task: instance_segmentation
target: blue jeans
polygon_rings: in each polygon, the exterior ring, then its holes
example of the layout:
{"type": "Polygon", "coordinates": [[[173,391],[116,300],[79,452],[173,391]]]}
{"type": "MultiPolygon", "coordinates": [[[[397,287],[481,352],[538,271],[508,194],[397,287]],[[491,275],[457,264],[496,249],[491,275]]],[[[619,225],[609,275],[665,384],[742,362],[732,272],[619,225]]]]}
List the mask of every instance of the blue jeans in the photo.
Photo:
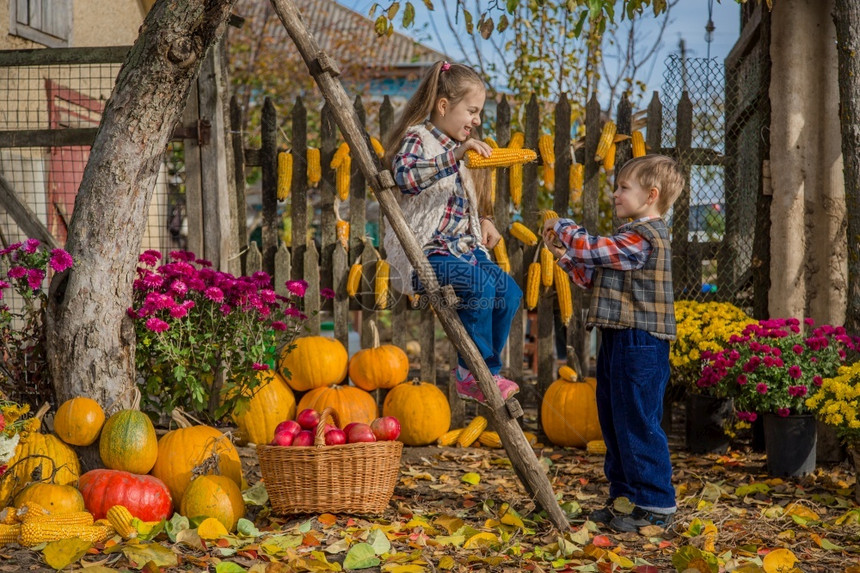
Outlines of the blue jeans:
{"type": "Polygon", "coordinates": [[[669,342],[655,337],[643,330],[602,328],[597,364],[597,383],[596,396],[599,420],[607,450],[604,466],[604,471],[610,485],[610,498],[626,497],[642,509],[666,513],[676,510],[675,493],[671,482],[672,472],[667,438],[661,426],[664,393],[669,377],[669,342]]]}
{"type": "MultiPolygon", "coordinates": [[[[516,282],[495,263],[489,259],[482,250],[476,249],[474,253],[478,264],[473,265],[463,259],[452,255],[432,254],[427,258],[441,286],[451,285],[459,299],[457,313],[467,332],[475,343],[492,374],[498,374],[502,368],[501,353],[507,341],[513,317],[520,306],[522,292],[516,282]]],[[[459,365],[467,368],[462,356],[457,355],[459,365]]],[[[418,293],[424,291],[416,281],[418,293]]]]}

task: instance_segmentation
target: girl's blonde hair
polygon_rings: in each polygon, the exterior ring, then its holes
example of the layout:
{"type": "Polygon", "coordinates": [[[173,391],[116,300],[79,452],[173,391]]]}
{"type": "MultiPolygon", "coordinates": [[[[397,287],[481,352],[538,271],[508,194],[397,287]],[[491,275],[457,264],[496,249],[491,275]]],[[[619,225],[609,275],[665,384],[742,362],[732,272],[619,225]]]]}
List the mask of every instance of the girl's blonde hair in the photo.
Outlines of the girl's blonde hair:
{"type": "MultiPolygon", "coordinates": [[[[385,165],[390,168],[408,128],[428,119],[440,97],[448,99],[451,105],[456,105],[475,87],[485,88],[483,80],[471,67],[460,64],[437,61],[427,72],[386,139],[384,146],[386,150],[384,161],[385,165]]],[[[473,178],[479,203],[478,207],[481,215],[491,214],[484,210],[489,202],[489,178],[473,171],[473,178]]]]}

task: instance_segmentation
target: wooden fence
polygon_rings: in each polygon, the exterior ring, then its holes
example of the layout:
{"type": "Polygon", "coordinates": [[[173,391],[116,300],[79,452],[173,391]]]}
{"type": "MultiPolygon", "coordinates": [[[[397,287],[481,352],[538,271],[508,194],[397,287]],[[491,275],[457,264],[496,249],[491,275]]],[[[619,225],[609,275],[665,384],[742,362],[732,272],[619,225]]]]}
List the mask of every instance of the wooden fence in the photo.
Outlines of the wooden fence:
{"type": "MultiPolygon", "coordinates": [[[[305,301],[309,316],[320,310],[331,313],[335,337],[347,346],[351,312],[360,312],[362,348],[370,344],[368,322],[388,312],[391,323],[392,343],[405,349],[407,313],[418,312],[421,379],[437,382],[434,312],[421,300],[415,306],[405,297],[393,298],[385,311],[377,308],[371,288],[364,288],[358,299],[346,296],[345,282],[351,264],[362,262],[365,285],[372,285],[377,253],[365,243],[367,185],[360,171],[353,166],[350,185],[349,212],[350,233],[347,251],[335,237],[335,171],[328,166],[340,141],[329,107],[323,107],[320,120],[322,179],[317,189],[309,190],[306,179],[308,113],[300,97],[291,110],[293,169],[290,199],[292,212],[292,244],[289,249],[278,241],[277,185],[278,119],[274,104],[267,98],[262,112],[261,149],[242,149],[242,134],[234,132],[233,150],[237,160],[236,182],[241,186],[246,165],[262,167],[262,251],[252,242],[242,262],[245,273],[261,269],[273,274],[277,290],[283,292],[286,279],[304,279],[310,284],[305,301]],[[308,192],[320,193],[320,244],[307,240],[312,214],[308,210],[308,192]],[[331,288],[337,296],[331,301],[319,298],[321,288],[331,288]]],[[[688,240],[690,204],[689,174],[691,165],[720,165],[723,156],[709,149],[692,149],[692,103],[685,92],[677,108],[676,147],[663,147],[661,138],[663,109],[656,91],[648,107],[646,138],[649,153],[661,153],[674,157],[687,175],[687,185],[676,204],[672,220],[673,273],[678,297],[700,287],[702,260],[715,259],[718,243],[700,243],[688,240]]],[[[555,287],[542,287],[537,310],[526,319],[523,308],[515,316],[507,348],[509,377],[521,383],[524,401],[539,402],[556,375],[554,327],[557,310],[555,287]],[[527,374],[523,358],[527,350],[534,355],[536,384],[522,384],[534,378],[527,374]],[[526,322],[535,328],[526,341],[526,322]]],[[[611,177],[600,178],[601,164],[593,161],[602,125],[599,102],[593,97],[586,105],[585,144],[577,149],[575,160],[585,166],[581,222],[591,230],[598,224],[598,197],[611,177]]],[[[552,208],[563,218],[571,213],[569,175],[572,160],[570,103],[563,95],[554,108],[555,185],[552,191],[552,208]]],[[[523,287],[525,272],[538,247],[526,247],[506,232],[514,217],[507,170],[499,169],[494,216],[507,245],[512,277],[523,287]]],[[[586,371],[592,365],[591,342],[583,324],[590,297],[587,291],[566,284],[573,292],[574,316],[566,326],[565,346],[574,352],[586,371]]],[[[524,166],[522,202],[518,211],[524,224],[535,231],[539,225],[539,161],[524,166]]],[[[541,121],[538,103],[534,97],[526,104],[524,125],[525,147],[537,150],[541,121]]],[[[504,96],[498,103],[495,125],[489,134],[503,147],[510,141],[512,109],[504,96]]],[[[393,124],[393,108],[387,96],[380,108],[378,129],[367,127],[371,134],[386,134],[393,124]]],[[[631,134],[632,110],[626,97],[617,108],[616,122],[619,134],[631,134]]],[[[463,402],[455,397],[452,378],[448,383],[454,426],[461,424],[464,414],[463,402]]],[[[622,166],[632,155],[629,139],[618,143],[616,165],[622,166]]],[[[363,124],[365,109],[358,96],[353,106],[363,124]]],[[[232,101],[233,125],[239,125],[240,109],[232,101]]],[[[311,332],[320,332],[320,315],[311,318],[311,332]]],[[[380,214],[380,246],[386,228],[380,214]]],[[[457,356],[452,352],[447,362],[453,366],[457,356]]]]}

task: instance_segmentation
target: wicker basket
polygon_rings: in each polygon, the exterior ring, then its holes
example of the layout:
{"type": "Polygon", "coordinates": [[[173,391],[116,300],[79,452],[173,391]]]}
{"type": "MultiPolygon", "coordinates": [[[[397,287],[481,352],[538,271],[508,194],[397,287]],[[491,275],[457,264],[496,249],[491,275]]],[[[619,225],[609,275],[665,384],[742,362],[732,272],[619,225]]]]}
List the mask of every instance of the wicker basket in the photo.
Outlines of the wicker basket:
{"type": "Polygon", "coordinates": [[[398,441],[385,441],[326,446],[324,440],[325,421],[330,417],[337,424],[336,413],[329,407],[322,412],[316,431],[314,447],[256,445],[262,475],[274,513],[280,514],[329,512],[379,514],[387,507],[397,481],[403,444],[398,441]]]}

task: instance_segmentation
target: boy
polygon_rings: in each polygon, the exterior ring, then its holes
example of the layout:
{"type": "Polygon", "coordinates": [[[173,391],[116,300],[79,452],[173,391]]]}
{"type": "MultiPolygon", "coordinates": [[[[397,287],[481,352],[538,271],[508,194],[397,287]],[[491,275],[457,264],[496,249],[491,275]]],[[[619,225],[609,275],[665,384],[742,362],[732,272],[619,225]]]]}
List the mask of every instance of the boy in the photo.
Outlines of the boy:
{"type": "Polygon", "coordinates": [[[554,218],[546,221],[543,228],[545,242],[575,283],[593,291],[586,326],[601,328],[601,346],[598,354],[596,396],[600,425],[607,448],[604,471],[610,485],[607,505],[589,514],[589,520],[609,525],[615,531],[635,531],[647,525],[670,526],[676,508],[668,441],[661,427],[663,396],[669,376],[669,341],[675,338],[675,328],[669,232],[663,216],[676,200],[684,186],[684,177],[671,157],[648,155],[628,161],[618,174],[613,198],[617,217],[629,220],[610,237],[592,236],[571,220],[554,218]],[[630,515],[614,511],[614,500],[624,496],[636,505],[630,515]]]}

